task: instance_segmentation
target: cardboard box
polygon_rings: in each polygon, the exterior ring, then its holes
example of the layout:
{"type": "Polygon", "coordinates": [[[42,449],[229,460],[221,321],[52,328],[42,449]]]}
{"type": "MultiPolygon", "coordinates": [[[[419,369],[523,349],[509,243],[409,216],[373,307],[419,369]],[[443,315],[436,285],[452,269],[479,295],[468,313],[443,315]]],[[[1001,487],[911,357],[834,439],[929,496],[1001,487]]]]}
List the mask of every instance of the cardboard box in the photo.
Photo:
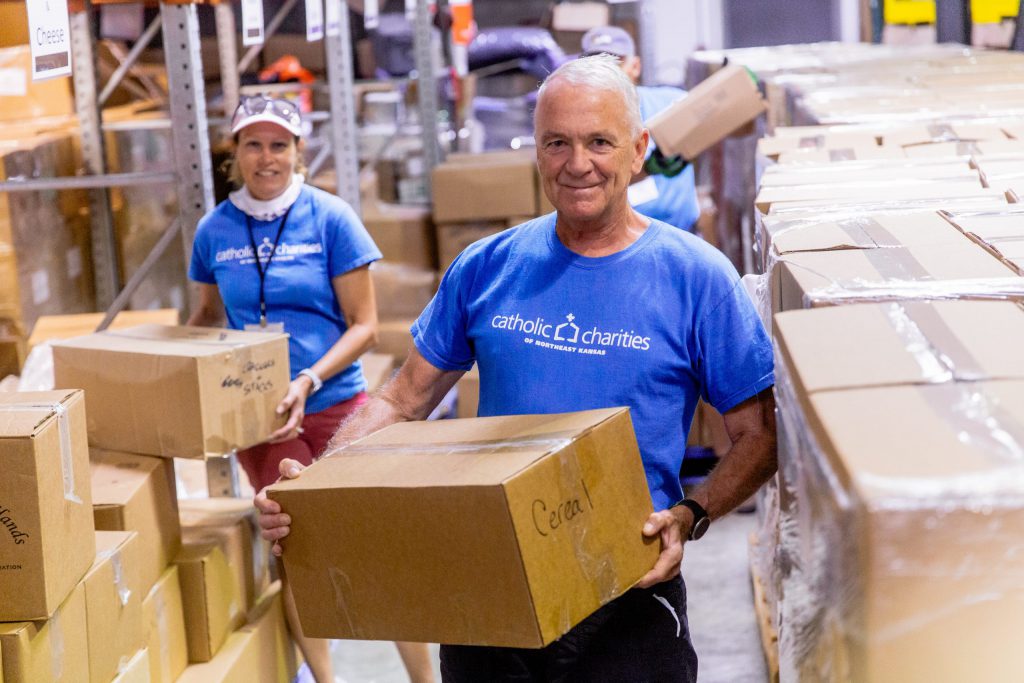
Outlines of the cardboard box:
{"type": "Polygon", "coordinates": [[[393,355],[376,353],[367,353],[360,357],[363,373],[367,382],[367,393],[373,393],[392,377],[396,369],[395,359],[393,355]]]}
{"type": "Polygon", "coordinates": [[[0,49],[0,70],[3,74],[5,88],[0,93],[0,120],[6,121],[19,120],[29,121],[39,117],[67,115],[74,112],[69,78],[59,78],[41,81],[32,81],[32,58],[28,44],[0,49]]]}
{"type": "Polygon", "coordinates": [[[962,181],[971,181],[979,177],[979,172],[963,159],[945,160],[919,160],[911,161],[905,159],[901,161],[841,161],[834,163],[826,163],[795,165],[773,165],[766,168],[760,178],[760,188],[836,182],[877,182],[885,180],[900,180],[905,178],[962,181]]]}
{"type": "Polygon", "coordinates": [[[436,293],[438,276],[436,271],[400,263],[378,261],[372,264],[370,271],[372,277],[377,307],[378,320],[385,321],[389,320],[417,318],[436,293]]]}
{"type": "Polygon", "coordinates": [[[750,121],[756,119],[766,108],[756,84],[744,67],[731,65],[723,68],[690,90],[687,96],[650,118],[645,124],[662,152],[669,155],[679,154],[686,159],[694,159],[701,153],[750,121]]]}
{"type": "Polygon", "coordinates": [[[905,200],[928,198],[942,199],[948,197],[978,195],[985,194],[979,178],[976,174],[966,180],[946,181],[908,179],[873,182],[847,182],[835,181],[828,183],[771,187],[764,187],[758,193],[754,204],[761,213],[769,213],[775,203],[791,206],[795,202],[810,202],[827,203],[836,199],[847,201],[858,199],[875,200],[886,198],[905,200]]]}
{"type": "Polygon", "coordinates": [[[406,264],[424,269],[433,270],[437,265],[437,248],[430,208],[398,205],[378,203],[368,203],[363,209],[363,221],[374,242],[381,251],[385,260],[406,264]]]}
{"type": "Polygon", "coordinates": [[[886,132],[883,138],[885,144],[889,145],[906,146],[939,142],[984,141],[1004,141],[1008,139],[1001,127],[993,124],[975,123],[947,123],[937,122],[928,124],[901,128],[886,132]]]}
{"type": "Polygon", "coordinates": [[[260,683],[291,683],[295,678],[298,666],[295,647],[289,633],[285,618],[280,581],[269,586],[249,615],[248,623],[240,630],[253,633],[259,660],[260,683]]]}
{"type": "Polygon", "coordinates": [[[264,673],[260,669],[261,661],[257,639],[251,631],[237,631],[230,634],[223,646],[212,659],[206,662],[190,664],[175,683],[207,683],[214,680],[220,683],[250,683],[261,680],[264,673]]]}
{"type": "Polygon", "coordinates": [[[495,219],[502,220],[512,216],[529,215],[536,213],[538,204],[535,179],[536,163],[532,154],[516,153],[492,153],[446,161],[433,169],[431,182],[434,222],[439,223],[495,219]]]}
{"type": "Polygon", "coordinates": [[[13,621],[48,618],[61,604],[93,563],[96,550],[90,492],[84,394],[77,389],[64,391],[0,393],[0,448],[3,454],[4,473],[0,480],[0,556],[3,569],[0,573],[0,621],[13,621]]]}
{"type": "Polygon", "coordinates": [[[472,243],[503,231],[508,227],[506,222],[498,221],[482,221],[470,223],[444,224],[437,226],[440,268],[442,273],[446,271],[458,255],[472,243]]]}
{"type": "Polygon", "coordinates": [[[230,633],[244,623],[245,614],[236,574],[229,564],[218,542],[204,542],[193,545],[185,543],[176,563],[178,568],[182,594],[187,637],[189,662],[209,662],[224,643],[230,633]]]}
{"type": "Polygon", "coordinates": [[[800,164],[840,163],[846,161],[897,160],[907,158],[902,147],[884,146],[842,146],[830,148],[803,148],[785,151],[781,152],[776,160],[778,164],[788,166],[800,164]]]}
{"type": "Polygon", "coordinates": [[[775,318],[775,336],[778,351],[797,396],[805,397],[820,391],[891,385],[928,384],[947,381],[967,381],[1001,379],[1024,379],[1024,357],[1014,351],[1012,340],[1024,332],[1024,312],[1019,305],[1006,301],[898,301],[887,303],[872,303],[779,313],[775,318]],[[842,364],[834,362],[835,358],[843,358],[842,364]]]}
{"type": "Polygon", "coordinates": [[[461,418],[474,418],[478,416],[480,381],[479,368],[475,364],[472,369],[461,376],[456,385],[458,390],[456,417],[461,418]]]}
{"type": "Polygon", "coordinates": [[[820,448],[804,450],[799,456],[807,478],[797,493],[801,502],[800,539],[812,540],[817,553],[796,558],[806,572],[795,579],[806,590],[807,618],[830,625],[826,633],[802,620],[787,625],[803,635],[793,669],[801,679],[820,680],[821,672],[839,670],[845,680],[1012,680],[1024,665],[1013,636],[1024,624],[1016,606],[1023,598],[1019,561],[1006,551],[1024,531],[1019,484],[1009,464],[1019,433],[1016,426],[1024,416],[1024,381],[1001,381],[823,391],[809,396],[811,435],[820,448]],[[980,407],[982,414],[972,418],[967,405],[980,407]],[[999,430],[1012,435],[1012,447],[1000,436],[999,430]],[[815,482],[831,482],[819,490],[815,482]]]}
{"type": "Polygon", "coordinates": [[[54,343],[54,375],[57,386],[85,388],[89,410],[89,443],[102,448],[152,455],[201,458],[251,446],[266,439],[284,420],[274,412],[289,383],[288,339],[285,334],[205,328],[144,325],[123,330],[103,332],[54,343]]]}
{"type": "MultiPolygon", "coordinates": [[[[89,680],[88,642],[86,636],[86,611],[84,586],[78,583],[48,621],[8,622],[0,624],[0,650],[2,662],[2,680],[9,682],[56,683],[77,683],[89,680]]],[[[5,592],[5,597],[12,594],[5,592]]]]}
{"type": "MultiPolygon", "coordinates": [[[[44,315],[37,319],[28,341],[29,350],[42,342],[66,339],[93,333],[105,317],[105,313],[84,313],[64,315],[44,315]]],[[[153,323],[165,325],[178,325],[180,316],[176,309],[157,309],[159,310],[123,311],[118,314],[107,329],[112,330],[119,330],[142,324],[153,323]]]]}
{"type": "Polygon", "coordinates": [[[188,665],[187,639],[184,619],[182,595],[177,567],[172,564],[150,590],[142,603],[144,626],[149,654],[149,674],[151,683],[173,683],[188,665]]]}
{"type": "Polygon", "coordinates": [[[946,214],[949,221],[969,237],[1019,273],[1024,272],[1024,212],[1000,212],[980,213],[946,214]]]}
{"type": "Polygon", "coordinates": [[[936,211],[915,213],[863,215],[832,219],[810,218],[788,219],[775,216],[764,216],[759,222],[758,241],[766,257],[763,263],[766,273],[779,258],[797,253],[851,249],[874,249],[901,246],[920,246],[944,244],[964,245],[964,236],[936,211]]]}
{"type": "Polygon", "coordinates": [[[1007,298],[1018,300],[1024,298],[1024,281],[1009,268],[974,243],[911,247],[897,247],[873,250],[846,250],[792,254],[781,259],[772,276],[773,312],[827,305],[854,303],[873,300],[882,301],[912,297],[972,299],[1007,298]]]}
{"type": "Polygon", "coordinates": [[[832,132],[826,127],[811,127],[802,135],[792,135],[782,134],[785,129],[777,129],[775,135],[759,139],[757,143],[757,153],[773,160],[784,152],[807,149],[826,149],[830,150],[852,148],[868,148],[879,145],[877,133],[865,131],[848,131],[832,132]]]}
{"type": "Polygon", "coordinates": [[[0,380],[9,375],[19,375],[26,356],[25,340],[16,321],[6,318],[0,318],[0,380]]]}
{"type": "Polygon", "coordinates": [[[217,498],[180,500],[179,506],[183,543],[193,545],[209,541],[218,543],[230,566],[236,574],[236,583],[241,588],[242,610],[247,612],[269,583],[269,544],[260,537],[256,522],[256,511],[250,498],[217,498]]]}
{"type": "Polygon", "coordinates": [[[90,449],[90,462],[94,520],[97,530],[116,531],[134,531],[138,533],[140,586],[142,591],[148,591],[158,580],[177,555],[181,545],[181,533],[178,516],[174,465],[173,460],[95,449],[90,449]]]}
{"type": "Polygon", "coordinates": [[[147,649],[137,651],[134,655],[119,671],[118,675],[113,679],[112,683],[151,683],[150,672],[150,656],[147,649]]]}
{"type": "Polygon", "coordinates": [[[139,650],[146,646],[142,607],[143,592],[139,570],[140,549],[136,532],[98,531],[96,535],[97,554],[95,562],[83,580],[86,602],[87,637],[89,653],[89,683],[108,683],[117,675],[120,668],[139,650]]]}
{"type": "Polygon", "coordinates": [[[397,365],[401,365],[414,347],[411,331],[411,327],[416,320],[413,319],[380,322],[378,326],[378,343],[374,349],[375,353],[393,356],[397,365]]]}
{"type": "Polygon", "coordinates": [[[267,492],[293,519],[284,560],[305,635],[313,637],[399,640],[539,648],[555,640],[602,605],[622,594],[653,566],[659,551],[658,541],[644,541],[640,528],[653,510],[627,408],[614,408],[557,415],[500,417],[395,424],[354,443],[337,456],[318,461],[298,479],[273,485],[267,492]],[[385,536],[373,531],[372,521],[383,507],[419,511],[385,536]]]}

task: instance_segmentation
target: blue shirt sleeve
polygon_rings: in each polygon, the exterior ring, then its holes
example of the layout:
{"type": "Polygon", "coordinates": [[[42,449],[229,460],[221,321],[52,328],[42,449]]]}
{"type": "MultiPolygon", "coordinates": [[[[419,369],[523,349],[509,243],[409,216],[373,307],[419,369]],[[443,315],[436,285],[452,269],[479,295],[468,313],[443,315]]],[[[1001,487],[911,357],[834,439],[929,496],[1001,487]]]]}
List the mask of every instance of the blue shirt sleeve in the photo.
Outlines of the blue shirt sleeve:
{"type": "Polygon", "coordinates": [[[712,291],[722,292],[698,322],[697,330],[703,398],[721,413],[725,413],[743,401],[774,385],[773,360],[771,342],[755,309],[737,275],[733,272],[729,278],[725,272],[717,275],[718,285],[712,291]]]}
{"type": "Polygon", "coordinates": [[[336,197],[323,193],[325,198],[319,204],[327,214],[324,216],[325,244],[327,255],[329,276],[332,278],[382,258],[382,254],[373,241],[365,227],[350,205],[336,197]]]}
{"type": "Polygon", "coordinates": [[[457,257],[443,277],[438,291],[411,328],[414,343],[417,349],[431,365],[446,371],[468,371],[474,363],[475,354],[467,334],[468,320],[465,302],[465,293],[472,282],[471,271],[465,251],[457,257]]]}
{"type": "Polygon", "coordinates": [[[209,263],[208,255],[208,242],[206,238],[208,230],[208,218],[204,218],[198,225],[194,240],[188,275],[190,280],[206,284],[216,284],[216,280],[209,263]]]}

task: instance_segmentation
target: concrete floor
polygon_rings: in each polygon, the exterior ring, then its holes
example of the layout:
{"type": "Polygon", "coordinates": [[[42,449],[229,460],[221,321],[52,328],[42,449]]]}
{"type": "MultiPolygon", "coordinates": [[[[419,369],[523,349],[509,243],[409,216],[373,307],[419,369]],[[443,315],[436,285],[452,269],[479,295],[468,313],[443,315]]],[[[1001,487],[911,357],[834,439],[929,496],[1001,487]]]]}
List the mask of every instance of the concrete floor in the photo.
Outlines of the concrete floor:
{"type": "MultiPolygon", "coordinates": [[[[763,683],[767,676],[754,614],[747,558],[747,537],[755,528],[756,517],[752,514],[733,514],[715,523],[702,541],[687,546],[683,571],[688,590],[688,615],[692,637],[700,660],[699,683],[763,683]]],[[[335,641],[333,650],[336,672],[345,683],[406,683],[407,678],[396,650],[391,643],[351,641],[335,641]]],[[[441,677],[437,669],[437,646],[432,646],[437,680],[441,677]]],[[[313,683],[308,677],[301,683],[313,683]]]]}

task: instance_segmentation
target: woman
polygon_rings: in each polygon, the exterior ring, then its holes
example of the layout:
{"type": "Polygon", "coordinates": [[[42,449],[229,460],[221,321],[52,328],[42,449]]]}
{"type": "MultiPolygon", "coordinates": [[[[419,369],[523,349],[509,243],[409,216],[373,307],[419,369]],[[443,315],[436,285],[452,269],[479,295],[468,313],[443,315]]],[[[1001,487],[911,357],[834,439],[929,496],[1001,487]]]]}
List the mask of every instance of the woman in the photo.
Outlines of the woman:
{"type": "MultiPolygon", "coordinates": [[[[367,399],[366,385],[358,358],[376,343],[377,317],[369,264],[382,256],[351,207],[339,198],[305,184],[302,159],[301,116],[291,101],[256,96],[244,98],[231,120],[236,150],[230,164],[231,181],[239,188],[199,222],[188,276],[199,284],[200,302],[187,324],[214,327],[226,320],[230,328],[288,332],[292,380],[276,411],[288,418],[283,426],[268,437],[268,442],[238,453],[238,458],[257,492],[278,478],[278,462],[287,457],[309,464],[324,448],[340,422],[367,399]]],[[[289,625],[318,683],[334,683],[327,641],[302,637],[291,593],[283,591],[289,625]]],[[[426,645],[399,643],[399,650],[414,681],[432,679],[426,645]]]]}

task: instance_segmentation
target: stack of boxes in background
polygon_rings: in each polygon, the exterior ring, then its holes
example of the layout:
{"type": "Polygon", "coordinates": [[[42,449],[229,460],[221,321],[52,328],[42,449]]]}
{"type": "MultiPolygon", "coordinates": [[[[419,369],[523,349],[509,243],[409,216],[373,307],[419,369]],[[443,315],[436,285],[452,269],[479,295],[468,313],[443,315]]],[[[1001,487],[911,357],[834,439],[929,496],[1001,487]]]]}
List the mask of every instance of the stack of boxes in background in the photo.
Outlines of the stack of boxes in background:
{"type": "Polygon", "coordinates": [[[745,255],[762,274],[752,289],[775,341],[780,473],[762,497],[760,530],[752,542],[752,562],[768,648],[785,680],[1008,679],[1023,666],[1008,636],[1023,626],[1017,609],[1024,572],[1015,538],[1024,517],[1019,336],[1024,332],[1024,279],[1021,274],[1024,214],[1015,191],[1024,157],[1019,134],[1023,109],[1014,78],[1024,65],[1021,55],[973,53],[938,46],[910,52],[897,63],[889,49],[858,46],[827,51],[812,46],[735,52],[738,64],[757,53],[766,60],[770,137],[728,142],[713,152],[727,169],[745,169],[743,176],[718,176],[717,196],[750,202],[734,211],[749,216],[752,250],[745,255]]]}
{"type": "Polygon", "coordinates": [[[208,330],[150,325],[54,342],[57,386],[84,385],[46,393],[0,393],[0,437],[5,451],[5,475],[0,481],[0,526],[3,563],[0,567],[0,666],[6,680],[47,681],[209,681],[226,679],[286,683],[297,673],[297,655],[285,627],[279,584],[269,582],[268,545],[259,538],[250,499],[178,500],[173,456],[195,458],[243,447],[257,440],[247,425],[269,432],[278,420],[273,410],[288,379],[287,341],[285,335],[237,332],[217,343],[208,330]]]}

